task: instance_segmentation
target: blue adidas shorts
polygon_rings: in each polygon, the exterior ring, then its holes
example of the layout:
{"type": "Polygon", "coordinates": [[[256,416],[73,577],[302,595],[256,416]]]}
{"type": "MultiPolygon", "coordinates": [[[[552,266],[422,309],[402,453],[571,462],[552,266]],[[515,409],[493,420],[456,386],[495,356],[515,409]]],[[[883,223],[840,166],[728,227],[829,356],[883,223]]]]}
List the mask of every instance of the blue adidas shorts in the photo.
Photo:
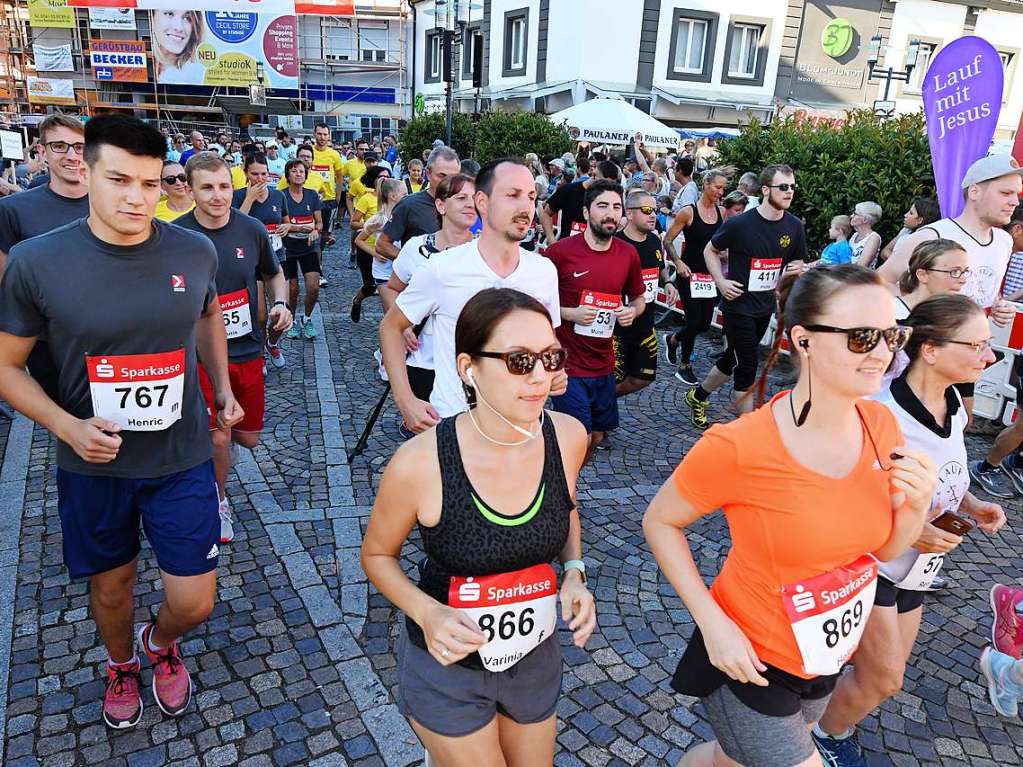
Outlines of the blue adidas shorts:
{"type": "Polygon", "coordinates": [[[569,377],[567,391],[562,395],[551,398],[551,405],[554,410],[574,417],[585,426],[587,432],[608,432],[618,427],[619,423],[615,375],[611,374],[606,376],[590,377],[569,377]]]}
{"type": "Polygon", "coordinates": [[[211,459],[188,470],[152,479],[132,479],[85,475],[61,469],[57,470],[58,506],[62,527],[64,560],[72,578],[79,579],[115,569],[134,560],[140,552],[140,523],[155,554],[160,570],[175,576],[193,576],[215,570],[219,557],[220,522],[218,511],[219,501],[211,459]]]}

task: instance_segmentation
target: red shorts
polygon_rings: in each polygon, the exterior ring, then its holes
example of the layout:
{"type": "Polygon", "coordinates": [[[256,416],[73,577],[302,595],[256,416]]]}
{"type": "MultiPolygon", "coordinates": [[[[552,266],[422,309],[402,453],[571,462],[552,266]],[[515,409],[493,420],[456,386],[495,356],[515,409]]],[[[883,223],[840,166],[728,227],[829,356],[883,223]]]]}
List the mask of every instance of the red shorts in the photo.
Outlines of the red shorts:
{"type": "MultiPolygon", "coordinates": [[[[229,363],[229,375],[231,388],[236,400],[244,411],[244,418],[232,428],[239,431],[257,433],[263,430],[265,403],[265,381],[263,373],[264,360],[260,357],[250,361],[241,363],[229,363]]],[[[198,367],[200,384],[210,415],[210,430],[217,429],[215,401],[213,386],[201,363],[198,367]]]]}

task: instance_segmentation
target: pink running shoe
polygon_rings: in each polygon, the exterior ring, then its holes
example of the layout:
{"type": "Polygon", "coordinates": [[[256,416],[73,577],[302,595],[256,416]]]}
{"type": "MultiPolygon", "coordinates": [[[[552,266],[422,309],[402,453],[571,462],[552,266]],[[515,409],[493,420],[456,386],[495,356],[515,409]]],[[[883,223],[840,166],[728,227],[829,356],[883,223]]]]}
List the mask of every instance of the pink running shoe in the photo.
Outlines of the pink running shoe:
{"type": "Polygon", "coordinates": [[[173,716],[180,716],[187,708],[190,702],[192,690],[190,675],[183,662],[176,642],[158,652],[150,651],[148,640],[156,623],[152,621],[143,626],[139,632],[139,643],[153,667],[152,689],[157,704],[164,713],[173,716]]]}
{"type": "Polygon", "coordinates": [[[116,666],[107,665],[108,678],[103,705],[103,717],[107,726],[116,729],[126,729],[136,726],[142,717],[143,707],[140,691],[141,684],[140,675],[140,663],[137,658],[133,663],[120,664],[116,666]]]}
{"type": "Polygon", "coordinates": [[[1017,614],[1016,607],[1023,598],[1023,590],[1017,587],[997,584],[990,591],[990,601],[993,613],[992,632],[992,645],[1000,652],[1010,656],[1015,659],[1020,659],[1023,648],[1023,622],[1017,614]]]}

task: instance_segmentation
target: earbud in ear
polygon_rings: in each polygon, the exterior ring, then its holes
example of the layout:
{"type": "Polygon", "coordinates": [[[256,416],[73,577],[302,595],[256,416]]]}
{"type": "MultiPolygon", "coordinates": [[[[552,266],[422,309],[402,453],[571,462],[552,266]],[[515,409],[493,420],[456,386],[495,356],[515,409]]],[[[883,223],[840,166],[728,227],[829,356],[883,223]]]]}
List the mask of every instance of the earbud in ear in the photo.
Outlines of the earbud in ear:
{"type": "Polygon", "coordinates": [[[468,367],[466,370],[466,376],[469,382],[469,384],[475,388],[476,384],[474,378],[472,368],[468,367]]]}
{"type": "Polygon", "coordinates": [[[803,348],[804,349],[808,349],[809,347],[809,341],[806,339],[801,339],[799,342],[799,346],[803,348]]]}

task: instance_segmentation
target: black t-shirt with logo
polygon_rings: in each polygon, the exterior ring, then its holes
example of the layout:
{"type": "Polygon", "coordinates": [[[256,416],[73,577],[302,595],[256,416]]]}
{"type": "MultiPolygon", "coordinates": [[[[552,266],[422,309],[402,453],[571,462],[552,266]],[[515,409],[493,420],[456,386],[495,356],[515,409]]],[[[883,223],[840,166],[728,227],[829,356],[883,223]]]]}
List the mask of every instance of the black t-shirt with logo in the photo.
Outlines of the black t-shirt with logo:
{"type": "MultiPolygon", "coordinates": [[[[261,202],[257,200],[253,202],[248,215],[263,223],[273,244],[276,229],[282,222],[282,217],[286,214],[284,197],[282,192],[275,189],[267,189],[267,199],[261,202]]],[[[239,189],[234,192],[232,200],[232,207],[240,210],[242,204],[245,200],[247,189],[239,189]]],[[[279,247],[283,248],[283,241],[279,247]]]]}
{"type": "Polygon", "coordinates": [[[560,237],[568,237],[571,233],[571,227],[572,223],[581,224],[585,223],[583,211],[586,189],[583,181],[562,185],[552,194],[546,203],[554,213],[561,212],[560,227],[560,237]]]}
{"type": "Polygon", "coordinates": [[[743,285],[743,293],[734,300],[721,299],[722,312],[758,317],[769,315],[775,311],[777,283],[787,263],[796,260],[805,260],[807,255],[804,227],[798,218],[787,212],[778,221],[768,221],[755,208],[724,222],[710,240],[715,249],[728,251],[729,279],[739,282],[743,285]]]}
{"type": "Polygon", "coordinates": [[[257,277],[273,277],[279,270],[265,227],[261,222],[232,208],[228,224],[214,231],[204,227],[197,221],[194,210],[175,220],[174,224],[206,236],[214,243],[218,259],[216,285],[228,335],[228,352],[230,361],[234,363],[248,362],[261,356],[266,333],[258,319],[257,277]]]}
{"type": "Polygon", "coordinates": [[[59,374],[58,404],[73,416],[84,419],[100,414],[126,426],[128,417],[143,419],[160,410],[169,425],[153,430],[122,430],[123,441],[117,457],[107,464],[86,463],[64,442],[58,442],[58,467],[79,474],[128,478],[156,478],[193,468],[211,456],[207,409],[199,388],[196,361],[196,326],[216,292],[217,256],[209,239],[154,219],[151,238],[136,246],[114,246],[95,237],[83,218],[13,247],[0,286],[0,331],[21,337],[45,336],[59,374]],[[127,367],[143,375],[126,383],[113,374],[127,367]],[[147,380],[155,368],[162,375],[171,372],[171,379],[147,380]],[[94,405],[103,391],[106,411],[97,413],[94,405]],[[90,369],[97,371],[90,383],[90,369]]]}
{"type": "Polygon", "coordinates": [[[16,193],[0,199],[0,251],[9,252],[14,245],[22,241],[50,231],[58,227],[89,215],[89,200],[87,194],[79,198],[68,198],[53,192],[49,185],[33,188],[24,192],[16,193]]]}
{"type": "MultiPolygon", "coordinates": [[[[632,240],[622,230],[614,236],[633,246],[639,254],[645,287],[648,280],[654,278],[653,270],[656,270],[657,285],[660,286],[660,276],[664,263],[661,240],[655,233],[649,233],[644,241],[639,242],[632,240]]],[[[623,339],[638,342],[648,337],[653,329],[655,318],[654,300],[651,299],[651,292],[648,288],[644,293],[647,299],[645,311],[627,328],[616,322],[615,333],[623,339]]],[[[656,299],[656,286],[653,291],[653,298],[656,299]]]]}

